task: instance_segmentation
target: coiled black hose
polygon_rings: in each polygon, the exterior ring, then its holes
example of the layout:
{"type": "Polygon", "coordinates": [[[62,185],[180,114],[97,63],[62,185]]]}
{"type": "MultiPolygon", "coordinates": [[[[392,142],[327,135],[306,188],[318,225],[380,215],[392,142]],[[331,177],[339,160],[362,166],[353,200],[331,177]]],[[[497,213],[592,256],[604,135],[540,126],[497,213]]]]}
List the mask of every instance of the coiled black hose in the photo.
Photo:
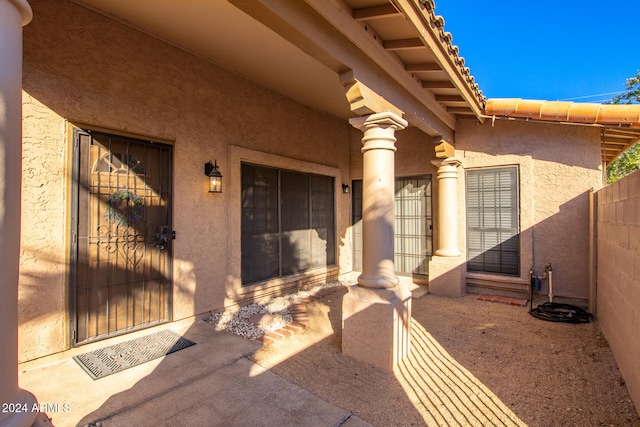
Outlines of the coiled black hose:
{"type": "Polygon", "coordinates": [[[529,313],[533,316],[542,320],[554,322],[575,323],[588,323],[593,319],[593,315],[584,309],[568,304],[547,302],[540,305],[534,309],[530,309],[529,313]]]}

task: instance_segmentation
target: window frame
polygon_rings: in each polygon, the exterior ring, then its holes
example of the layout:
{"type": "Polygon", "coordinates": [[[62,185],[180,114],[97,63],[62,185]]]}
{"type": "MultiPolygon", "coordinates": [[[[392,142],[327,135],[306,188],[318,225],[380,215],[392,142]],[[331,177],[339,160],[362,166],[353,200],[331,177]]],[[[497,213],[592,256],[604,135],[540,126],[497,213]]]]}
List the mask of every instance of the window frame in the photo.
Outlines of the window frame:
{"type": "MultiPolygon", "coordinates": [[[[418,174],[420,175],[396,176],[394,180],[394,261],[396,275],[405,277],[428,276],[428,262],[433,255],[433,179],[432,174],[418,174]],[[424,223],[424,234],[411,233],[404,230],[400,218],[404,215],[398,215],[397,210],[399,204],[407,200],[398,196],[399,190],[405,187],[399,185],[408,181],[426,181],[425,194],[425,215],[418,216],[424,223]],[[398,241],[404,237],[415,238],[424,238],[424,241],[420,240],[420,253],[417,253],[415,244],[413,247],[414,251],[406,250],[411,246],[408,244],[398,245],[398,241]],[[419,258],[423,258],[421,265],[417,266],[410,272],[401,267],[409,264],[408,260],[419,258]]],[[[354,270],[362,270],[362,254],[363,248],[362,227],[361,223],[362,215],[363,179],[355,179],[351,181],[352,195],[351,199],[352,203],[351,217],[352,221],[352,257],[354,270]]],[[[415,230],[421,230],[420,226],[416,226],[415,230]]]]}
{"type": "MultiPolygon", "coordinates": [[[[335,266],[337,262],[336,244],[337,240],[336,231],[336,220],[335,177],[333,176],[247,162],[241,162],[240,172],[241,190],[241,243],[240,247],[242,287],[252,286],[266,281],[286,277],[320,268],[325,268],[335,266]],[[247,240],[245,209],[249,209],[246,205],[245,194],[246,184],[244,176],[245,168],[250,168],[254,171],[264,169],[276,174],[277,186],[270,186],[276,189],[276,210],[271,206],[272,213],[277,211],[275,222],[277,230],[268,233],[276,241],[277,252],[276,256],[277,272],[266,273],[258,277],[254,273],[247,279],[247,252],[251,251],[255,255],[255,247],[248,248],[247,240]],[[304,203],[305,207],[306,228],[296,226],[295,221],[287,223],[294,228],[289,229],[283,220],[286,201],[283,192],[294,187],[299,186],[299,182],[283,182],[283,176],[303,178],[306,182],[306,198],[304,203]],[[300,238],[296,243],[308,243],[308,248],[302,248],[300,252],[308,255],[308,259],[300,257],[301,265],[293,265],[287,262],[296,258],[291,254],[292,246],[290,241],[292,233],[297,233],[300,238]],[[319,253],[313,233],[325,236],[327,247],[325,251],[326,257],[325,262],[319,264],[313,255],[319,253]],[[328,225],[323,223],[324,227],[314,227],[317,216],[321,215],[317,208],[323,201],[326,206],[323,210],[325,215],[329,212],[330,218],[328,225]],[[318,191],[316,181],[324,181],[330,188],[325,188],[325,192],[318,191]],[[309,234],[308,239],[303,235],[306,230],[309,234]],[[323,235],[319,230],[325,230],[323,235]],[[322,199],[319,204],[318,196],[322,199]]],[[[252,235],[254,238],[259,234],[254,231],[252,235]]],[[[295,198],[295,190],[291,194],[295,198]]],[[[256,188],[255,183],[252,188],[256,188]]]]}
{"type": "Polygon", "coordinates": [[[518,165],[506,165],[501,166],[466,169],[465,191],[467,266],[467,272],[471,273],[492,274],[519,277],[522,263],[521,230],[520,169],[518,165]],[[473,175],[482,176],[492,176],[494,191],[487,191],[488,186],[478,183],[478,190],[471,191],[470,185],[473,175]],[[499,173],[509,173],[509,189],[504,185],[500,191],[500,180],[499,173]],[[505,193],[509,193],[509,205],[505,204],[505,193]],[[472,214],[472,209],[477,209],[477,215],[472,214]],[[477,194],[475,207],[473,194],[477,194]],[[485,197],[494,199],[486,203],[485,197]],[[472,247],[477,240],[478,247],[472,247]],[[506,221],[512,222],[507,226],[506,221]]]}

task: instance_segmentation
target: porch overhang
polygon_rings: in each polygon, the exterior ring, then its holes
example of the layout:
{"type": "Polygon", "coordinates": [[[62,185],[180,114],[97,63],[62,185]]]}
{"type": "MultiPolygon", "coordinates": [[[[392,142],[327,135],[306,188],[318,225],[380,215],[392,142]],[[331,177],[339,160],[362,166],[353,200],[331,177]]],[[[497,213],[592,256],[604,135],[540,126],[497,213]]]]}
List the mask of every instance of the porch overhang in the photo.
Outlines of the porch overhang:
{"type": "Polygon", "coordinates": [[[432,136],[440,136],[452,141],[457,117],[470,116],[481,121],[485,99],[444,27],[444,20],[435,14],[433,0],[301,0],[293,2],[278,2],[270,0],[235,0],[208,2],[192,0],[181,2],[169,0],[72,0],[82,5],[238,73],[262,85],[313,108],[346,120],[358,115],[345,100],[342,75],[348,73],[389,103],[402,110],[409,123],[432,136]]]}

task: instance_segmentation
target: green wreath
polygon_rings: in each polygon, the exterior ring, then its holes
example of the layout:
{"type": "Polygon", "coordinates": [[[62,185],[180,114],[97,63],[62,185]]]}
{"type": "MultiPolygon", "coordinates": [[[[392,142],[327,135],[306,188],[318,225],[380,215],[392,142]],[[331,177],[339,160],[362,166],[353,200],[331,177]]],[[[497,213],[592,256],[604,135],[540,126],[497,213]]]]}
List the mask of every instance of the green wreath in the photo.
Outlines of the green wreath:
{"type": "Polygon", "coordinates": [[[114,221],[119,226],[127,225],[137,223],[142,215],[143,200],[138,196],[136,194],[125,189],[122,189],[109,195],[107,202],[106,218],[110,221],[114,221]]]}

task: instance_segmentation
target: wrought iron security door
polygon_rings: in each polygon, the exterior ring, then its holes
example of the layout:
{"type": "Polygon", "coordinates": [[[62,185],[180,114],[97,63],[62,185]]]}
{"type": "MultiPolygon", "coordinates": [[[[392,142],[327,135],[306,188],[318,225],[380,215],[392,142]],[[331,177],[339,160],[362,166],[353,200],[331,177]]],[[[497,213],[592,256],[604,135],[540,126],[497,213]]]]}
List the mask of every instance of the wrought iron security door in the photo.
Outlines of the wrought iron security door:
{"type": "Polygon", "coordinates": [[[76,130],[74,137],[74,170],[72,262],[72,307],[74,312],[73,339],[76,344],[108,337],[170,320],[171,296],[171,184],[172,146],[100,133],[76,130]]]}

